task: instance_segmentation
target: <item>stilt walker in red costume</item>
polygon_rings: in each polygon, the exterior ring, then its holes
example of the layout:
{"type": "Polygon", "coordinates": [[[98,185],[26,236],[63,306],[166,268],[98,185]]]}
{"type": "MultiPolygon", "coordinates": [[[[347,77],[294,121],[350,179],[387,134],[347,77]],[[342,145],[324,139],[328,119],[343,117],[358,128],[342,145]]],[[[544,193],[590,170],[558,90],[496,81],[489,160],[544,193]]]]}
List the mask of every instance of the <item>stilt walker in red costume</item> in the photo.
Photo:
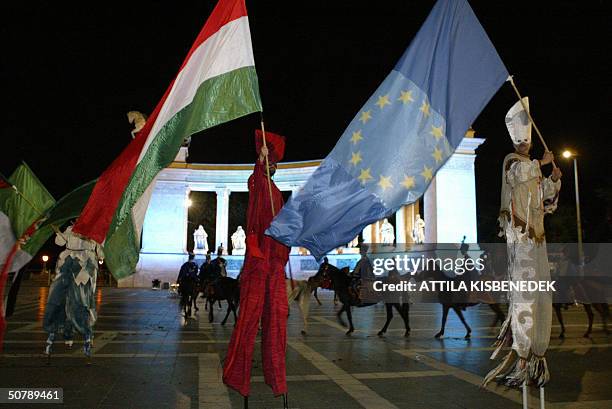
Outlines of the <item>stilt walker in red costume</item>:
{"type": "Polygon", "coordinates": [[[247,225],[246,254],[242,272],[240,276],[240,311],[237,323],[232,335],[224,365],[223,382],[245,397],[245,406],[248,405],[253,350],[260,321],[262,326],[262,357],[265,382],[271,387],[275,396],[283,394],[285,406],[287,389],[285,363],[286,343],[286,324],[288,312],[284,267],[287,263],[290,249],[264,233],[284,203],[281,192],[268,176],[275,174],[277,162],[283,158],[285,144],[284,137],[270,133],[265,133],[265,140],[262,132],[258,130],[255,136],[258,157],[253,173],[248,180],[249,198],[247,214],[247,225]]]}

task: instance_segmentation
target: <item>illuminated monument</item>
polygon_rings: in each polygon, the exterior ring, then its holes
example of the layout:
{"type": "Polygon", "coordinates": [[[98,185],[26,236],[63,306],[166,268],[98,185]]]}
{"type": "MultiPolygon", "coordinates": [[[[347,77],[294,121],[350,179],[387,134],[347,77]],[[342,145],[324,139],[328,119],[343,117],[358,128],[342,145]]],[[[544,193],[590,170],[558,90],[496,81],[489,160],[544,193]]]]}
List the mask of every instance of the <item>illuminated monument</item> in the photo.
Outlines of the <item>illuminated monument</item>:
{"type": "MultiPolygon", "coordinates": [[[[149,287],[153,278],[166,282],[174,282],[181,264],[187,260],[187,235],[192,233],[188,228],[188,209],[186,204],[191,191],[216,192],[216,204],[215,243],[210,243],[210,249],[216,249],[223,243],[226,247],[231,241],[228,223],[231,192],[247,192],[247,181],[253,169],[253,164],[186,164],[187,148],[183,146],[175,162],[158,175],[144,222],[140,258],[135,274],[118,282],[121,287],[149,287]]],[[[423,199],[423,209],[418,209],[419,204],[404,206],[395,215],[395,244],[411,243],[413,226],[417,213],[423,215],[425,222],[425,242],[457,243],[466,235],[466,242],[477,242],[477,232],[475,177],[474,170],[475,150],[485,140],[473,137],[469,132],[458,148],[433,180],[423,199]]],[[[280,163],[274,179],[280,190],[294,192],[300,188],[319,165],[320,161],[280,163]]],[[[314,274],[318,268],[316,261],[305,249],[293,248],[290,256],[291,270],[294,278],[301,279],[314,274]]],[[[337,249],[328,256],[332,265],[353,267],[358,259],[358,249],[345,247],[337,249]]],[[[381,228],[383,220],[365,228],[361,234],[365,242],[382,243],[381,228]]],[[[228,275],[236,276],[243,262],[243,255],[226,255],[228,275]]]]}

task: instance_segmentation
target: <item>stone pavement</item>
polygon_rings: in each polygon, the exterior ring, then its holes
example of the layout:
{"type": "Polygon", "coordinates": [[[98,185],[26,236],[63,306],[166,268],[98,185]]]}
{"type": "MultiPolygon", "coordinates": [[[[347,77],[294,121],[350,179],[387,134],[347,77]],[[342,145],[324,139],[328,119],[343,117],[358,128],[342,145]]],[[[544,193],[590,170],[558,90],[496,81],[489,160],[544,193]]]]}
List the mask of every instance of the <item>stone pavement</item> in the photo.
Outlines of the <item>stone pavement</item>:
{"type": "MultiPolygon", "coordinates": [[[[0,387],[63,387],[64,405],[21,404],[13,407],[39,409],[44,407],[89,408],[241,408],[242,400],[238,394],[225,388],[221,381],[221,366],[233,326],[233,318],[224,327],[219,324],[225,312],[215,307],[215,323],[209,324],[202,304],[196,318],[185,320],[180,314],[176,299],[169,298],[167,291],[100,288],[97,293],[99,319],[96,327],[95,350],[91,365],[87,367],[79,341],[71,351],[58,342],[50,362],[41,354],[46,336],[41,327],[48,287],[26,287],[22,288],[16,313],[9,322],[4,351],[0,358],[0,387]]],[[[287,356],[290,407],[307,409],[392,408],[452,408],[487,409],[520,408],[520,394],[516,391],[494,386],[486,390],[479,388],[482,378],[493,365],[487,360],[498,328],[491,326],[494,316],[486,305],[469,308],[465,316],[473,329],[472,340],[463,340],[464,330],[454,313],[450,312],[445,338],[439,341],[433,338],[439,327],[441,306],[433,304],[412,305],[410,311],[411,335],[405,339],[402,321],[397,315],[384,339],[375,335],[384,323],[385,311],[382,305],[352,310],[357,331],[348,337],[337,321],[331,295],[321,290],[322,307],[311,303],[308,336],[301,335],[302,321],[297,305],[292,305],[288,328],[289,344],[287,356]]],[[[612,408],[611,338],[603,333],[598,315],[591,340],[581,337],[586,327],[586,316],[581,307],[571,307],[565,314],[567,329],[566,340],[556,339],[560,329],[554,321],[549,361],[552,379],[546,390],[547,408],[612,408]]],[[[282,407],[282,398],[274,398],[263,381],[260,350],[257,344],[253,371],[250,409],[282,407]]],[[[531,407],[537,407],[537,399],[531,397],[531,407]]]]}

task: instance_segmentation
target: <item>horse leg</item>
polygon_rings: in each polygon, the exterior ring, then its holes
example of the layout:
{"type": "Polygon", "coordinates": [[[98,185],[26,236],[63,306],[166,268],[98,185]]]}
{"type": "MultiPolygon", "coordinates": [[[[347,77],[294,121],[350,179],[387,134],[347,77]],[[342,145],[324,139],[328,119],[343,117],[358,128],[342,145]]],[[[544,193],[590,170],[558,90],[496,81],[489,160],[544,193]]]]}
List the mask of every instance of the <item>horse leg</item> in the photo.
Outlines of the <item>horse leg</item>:
{"type": "Polygon", "coordinates": [[[587,332],[582,337],[589,338],[592,331],[593,317],[593,313],[592,308],[590,304],[584,304],[584,308],[588,318],[588,327],[587,332]]]}
{"type": "Polygon", "coordinates": [[[342,304],[342,306],[340,310],[339,310],[337,314],[337,318],[341,325],[345,327],[346,327],[346,324],[342,318],[341,314],[345,311],[346,305],[344,304],[342,304]]]}
{"type": "Polygon", "coordinates": [[[561,332],[559,336],[560,340],[561,339],[565,338],[565,329],[562,314],[562,310],[561,312],[562,305],[558,303],[553,303],[554,310],[561,327],[561,332]]]}
{"type": "Polygon", "coordinates": [[[467,331],[465,336],[464,339],[470,339],[471,337],[471,329],[467,323],[460,308],[456,306],[453,306],[452,308],[458,316],[460,320],[463,324],[467,331]]]}
{"type": "Polygon", "coordinates": [[[310,299],[309,295],[307,292],[303,292],[300,299],[299,304],[303,319],[303,326],[304,324],[302,331],[301,330],[302,335],[306,335],[307,331],[309,311],[310,299]]]}
{"type": "Polygon", "coordinates": [[[385,334],[390,323],[393,317],[393,313],[392,308],[395,304],[385,303],[386,315],[386,321],[383,327],[378,333],[377,335],[381,337],[385,334]]]}
{"type": "Polygon", "coordinates": [[[408,302],[403,304],[396,304],[395,306],[398,311],[400,314],[404,322],[405,326],[405,332],[404,337],[408,337],[410,333],[409,318],[409,306],[408,302]]]}
{"type": "Polygon", "coordinates": [[[442,304],[443,312],[441,328],[439,332],[433,337],[438,338],[439,338],[443,336],[444,335],[447,318],[450,307],[450,305],[446,304],[442,304]]]}
{"type": "Polygon", "coordinates": [[[499,304],[495,303],[493,304],[488,304],[490,308],[494,311],[496,315],[496,319],[493,325],[497,324],[498,321],[502,323],[503,324],[505,320],[505,316],[502,310],[501,309],[499,304]]]}
{"type": "Polygon", "coordinates": [[[229,316],[232,309],[232,304],[230,300],[228,298],[228,305],[226,314],[224,318],[221,323],[222,326],[224,326],[229,316]]]}
{"type": "Polygon", "coordinates": [[[607,323],[609,315],[609,305],[606,303],[600,303],[602,304],[598,304],[600,308],[600,313],[603,324],[603,329],[605,334],[609,334],[609,329],[608,331],[607,323]]]}
{"type": "Polygon", "coordinates": [[[210,300],[209,317],[209,323],[212,323],[214,320],[214,312],[213,314],[214,308],[214,301],[216,300],[212,299],[214,300],[210,300]]]}
{"type": "Polygon", "coordinates": [[[318,297],[318,288],[315,288],[313,293],[314,297],[320,307],[322,304],[318,297]]]}
{"type": "Polygon", "coordinates": [[[345,309],[349,323],[349,329],[346,334],[349,335],[353,333],[354,332],[354,328],[353,324],[352,319],[351,307],[350,304],[346,304],[346,309],[345,309]]]}

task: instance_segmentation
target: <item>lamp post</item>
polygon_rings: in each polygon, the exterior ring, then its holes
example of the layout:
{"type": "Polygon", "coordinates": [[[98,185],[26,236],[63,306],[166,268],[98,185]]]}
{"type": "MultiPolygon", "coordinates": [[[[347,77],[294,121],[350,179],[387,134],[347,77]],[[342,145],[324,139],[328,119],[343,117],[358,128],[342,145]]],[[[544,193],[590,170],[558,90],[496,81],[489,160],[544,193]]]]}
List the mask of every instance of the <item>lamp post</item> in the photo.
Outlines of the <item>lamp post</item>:
{"type": "Polygon", "coordinates": [[[584,257],[582,239],[581,212],[580,214],[579,188],[578,173],[577,154],[572,152],[566,149],[562,154],[563,158],[568,159],[573,159],[574,175],[575,188],[576,208],[577,231],[578,249],[578,255],[579,265],[583,266],[584,262],[584,257]]]}
{"type": "Polygon", "coordinates": [[[47,269],[47,263],[49,259],[50,258],[46,255],[44,255],[42,256],[43,266],[43,273],[47,272],[48,276],[48,285],[50,285],[50,273],[47,269]]]}

